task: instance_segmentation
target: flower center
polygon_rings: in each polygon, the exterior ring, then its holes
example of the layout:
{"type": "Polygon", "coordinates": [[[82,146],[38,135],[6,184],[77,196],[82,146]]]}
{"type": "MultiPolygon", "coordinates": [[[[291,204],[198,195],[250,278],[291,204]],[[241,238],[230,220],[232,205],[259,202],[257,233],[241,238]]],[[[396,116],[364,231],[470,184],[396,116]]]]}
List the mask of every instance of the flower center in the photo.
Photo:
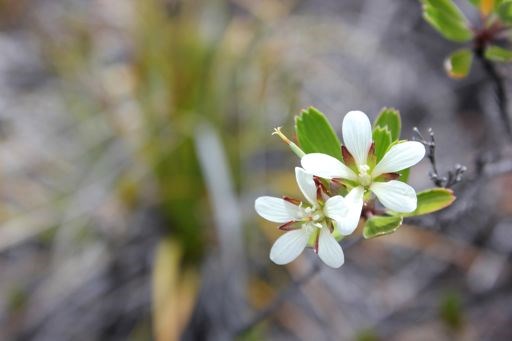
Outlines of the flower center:
{"type": "Polygon", "coordinates": [[[366,164],[358,166],[359,172],[358,178],[361,185],[365,186],[369,186],[371,183],[372,179],[368,172],[370,169],[371,168],[367,165],[366,164]]]}
{"type": "Polygon", "coordinates": [[[325,219],[323,212],[319,209],[312,207],[306,207],[304,210],[304,218],[303,218],[307,225],[314,226],[318,228],[322,228],[322,226],[323,226],[321,222],[325,219]]]}

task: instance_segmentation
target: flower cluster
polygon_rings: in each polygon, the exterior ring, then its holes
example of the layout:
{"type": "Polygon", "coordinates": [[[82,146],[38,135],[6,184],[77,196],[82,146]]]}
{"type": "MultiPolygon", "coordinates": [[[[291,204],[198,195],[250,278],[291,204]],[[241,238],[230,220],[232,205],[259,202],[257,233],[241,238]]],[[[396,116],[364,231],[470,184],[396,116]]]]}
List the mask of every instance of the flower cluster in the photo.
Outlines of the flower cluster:
{"type": "Polygon", "coordinates": [[[255,208],[258,214],[269,221],[281,224],[278,228],[286,232],[274,243],[270,253],[270,259],[277,264],[286,264],[298,257],[307,246],[311,246],[325,264],[333,268],[339,268],[344,262],[344,253],[336,238],[352,234],[357,227],[365,205],[376,198],[390,213],[410,213],[417,209],[417,195],[414,189],[404,182],[397,180],[400,176],[400,172],[418,163],[425,156],[425,148],[420,142],[397,140],[389,144],[379,159],[376,154],[376,146],[373,140],[372,127],[368,118],[362,111],[351,111],[345,116],[342,126],[343,145],[341,149],[339,159],[324,153],[301,153],[301,167],[295,167],[296,180],[305,200],[287,197],[279,198],[266,196],[260,197],[255,201],[255,208]]]}

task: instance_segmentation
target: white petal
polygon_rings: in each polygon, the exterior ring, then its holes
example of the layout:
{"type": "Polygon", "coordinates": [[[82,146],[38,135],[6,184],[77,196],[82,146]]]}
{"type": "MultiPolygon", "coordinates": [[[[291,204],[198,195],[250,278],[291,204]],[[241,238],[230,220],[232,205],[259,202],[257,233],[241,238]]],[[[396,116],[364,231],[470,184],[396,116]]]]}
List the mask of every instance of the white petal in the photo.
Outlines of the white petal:
{"type": "Polygon", "coordinates": [[[344,254],[342,248],[327,228],[321,228],[318,247],[318,255],[323,262],[327,265],[333,268],[338,268],[342,266],[344,262],[344,254]]]}
{"type": "Polygon", "coordinates": [[[388,182],[375,182],[370,186],[370,190],[374,193],[382,204],[389,209],[398,212],[411,212],[415,210],[417,206],[417,199],[415,190],[407,184],[396,180],[393,180],[388,182]]]}
{"type": "Polygon", "coordinates": [[[303,229],[298,230],[290,231],[278,238],[272,247],[270,253],[270,259],[275,263],[281,265],[289,263],[298,257],[304,249],[306,247],[310,234],[303,229]]]}
{"type": "Polygon", "coordinates": [[[297,166],[295,169],[296,180],[300,189],[305,197],[312,205],[316,206],[317,204],[316,195],[317,189],[312,175],[308,173],[303,169],[297,166]]]}
{"type": "Polygon", "coordinates": [[[422,143],[415,141],[406,141],[408,142],[399,143],[391,147],[372,171],[372,178],[384,173],[396,172],[410,167],[418,163],[425,156],[425,148],[422,143]]]}
{"type": "Polygon", "coordinates": [[[294,220],[300,219],[302,210],[301,208],[284,200],[280,198],[265,196],[263,196],[256,199],[255,204],[255,209],[258,214],[262,217],[270,221],[278,223],[285,223],[294,220]]]}
{"type": "Polygon", "coordinates": [[[360,111],[350,111],[344,118],[342,126],[342,132],[344,143],[347,148],[354,158],[358,165],[366,165],[368,153],[372,143],[372,129],[371,124],[366,114],[360,111]]]}
{"type": "Polygon", "coordinates": [[[324,207],[324,212],[326,216],[336,221],[336,226],[342,235],[349,235],[357,228],[360,218],[363,202],[364,189],[360,186],[351,190],[346,197],[341,200],[336,196],[328,199],[324,207]]]}
{"type": "Polygon", "coordinates": [[[345,218],[342,222],[337,224],[338,229],[342,235],[348,235],[354,232],[358,225],[361,215],[363,204],[364,188],[359,186],[353,189],[349,192],[345,198],[350,207],[347,214],[345,218]]]}
{"type": "Polygon", "coordinates": [[[333,157],[332,156],[320,153],[311,153],[306,155],[302,157],[301,162],[302,166],[305,170],[307,172],[314,175],[329,179],[334,178],[342,178],[352,180],[357,180],[357,176],[351,169],[346,166],[340,161],[333,157]]]}
{"type": "Polygon", "coordinates": [[[329,198],[325,203],[324,210],[324,214],[328,217],[334,220],[339,221],[343,220],[347,214],[349,209],[349,205],[343,197],[339,195],[329,198]]]}

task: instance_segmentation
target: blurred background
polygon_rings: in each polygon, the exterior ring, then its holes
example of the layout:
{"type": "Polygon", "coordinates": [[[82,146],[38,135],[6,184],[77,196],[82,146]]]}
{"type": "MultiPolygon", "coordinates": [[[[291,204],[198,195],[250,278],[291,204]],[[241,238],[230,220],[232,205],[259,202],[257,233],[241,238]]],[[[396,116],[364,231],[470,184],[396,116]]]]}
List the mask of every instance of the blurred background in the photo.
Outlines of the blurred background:
{"type": "MultiPolygon", "coordinates": [[[[466,80],[449,80],[442,68],[443,59],[454,47],[423,21],[419,1],[323,0],[0,0],[0,340],[9,340],[391,340],[512,340],[512,197],[511,146],[503,131],[491,82],[478,64],[466,80]],[[436,134],[438,167],[443,174],[457,163],[468,166],[466,180],[454,187],[458,199],[454,205],[438,214],[408,221],[396,234],[358,242],[359,229],[348,241],[345,265],[336,271],[325,267],[310,277],[317,261],[310,249],[289,266],[275,266],[268,258],[270,247],[281,232],[255,214],[254,199],[262,194],[300,196],[291,170],[300,162],[271,131],[276,125],[293,138],[293,117],[310,104],[324,111],[340,134],[342,117],[348,110],[363,110],[373,119],[384,105],[401,110],[404,138],[412,138],[414,125],[424,132],[431,126],[436,134]]],[[[411,182],[416,189],[432,187],[428,174],[431,167],[426,159],[411,173],[411,182]]],[[[471,20],[478,22],[478,13],[465,2],[458,2],[471,20]]],[[[499,65],[498,70],[505,80],[512,76],[510,67],[499,65]]]]}

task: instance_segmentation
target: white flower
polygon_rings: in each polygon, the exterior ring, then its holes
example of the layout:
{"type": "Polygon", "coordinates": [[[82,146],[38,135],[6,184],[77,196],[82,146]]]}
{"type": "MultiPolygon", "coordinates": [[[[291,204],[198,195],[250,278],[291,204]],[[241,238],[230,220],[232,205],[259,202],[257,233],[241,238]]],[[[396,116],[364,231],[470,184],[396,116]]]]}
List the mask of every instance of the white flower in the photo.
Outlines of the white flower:
{"type": "Polygon", "coordinates": [[[332,234],[332,227],[337,228],[342,235],[351,234],[357,226],[361,212],[356,209],[362,205],[362,191],[358,189],[353,190],[345,197],[338,195],[329,198],[323,203],[324,194],[318,188],[312,175],[305,172],[302,168],[296,167],[295,172],[298,185],[308,202],[304,203],[298,200],[284,199],[266,196],[260,197],[255,201],[255,208],[258,214],[269,221],[284,224],[279,227],[287,232],[276,240],[270,252],[270,259],[277,264],[286,264],[297,258],[308,244],[309,240],[314,237],[315,251],[324,263],[333,268],[339,268],[344,262],[344,255],[341,247],[332,234]]]}
{"type": "Polygon", "coordinates": [[[393,145],[376,165],[372,165],[372,161],[368,156],[373,154],[372,148],[372,128],[368,118],[362,111],[351,111],[344,118],[342,128],[343,139],[349,154],[345,157],[345,162],[350,161],[346,159],[353,158],[353,164],[349,167],[333,157],[320,153],[313,153],[305,155],[301,160],[302,167],[309,173],[328,179],[341,178],[351,181],[364,190],[360,190],[361,199],[366,189],[374,193],[382,204],[388,209],[398,212],[411,212],[415,210],[417,205],[417,199],[415,189],[403,182],[394,180],[385,181],[397,176],[396,172],[411,167],[420,161],[425,156],[425,147],[419,142],[413,141],[401,142],[393,145]]]}

